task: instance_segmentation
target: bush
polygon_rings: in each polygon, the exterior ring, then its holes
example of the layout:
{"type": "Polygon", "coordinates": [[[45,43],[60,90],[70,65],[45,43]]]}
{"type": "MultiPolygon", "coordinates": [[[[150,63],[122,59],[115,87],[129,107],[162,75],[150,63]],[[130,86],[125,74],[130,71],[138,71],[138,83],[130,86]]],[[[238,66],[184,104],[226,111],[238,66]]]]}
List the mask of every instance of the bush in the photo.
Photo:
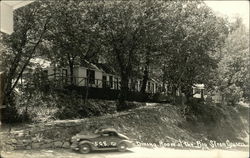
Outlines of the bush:
{"type": "Polygon", "coordinates": [[[55,115],[56,118],[61,119],[67,119],[84,118],[94,116],[100,116],[109,113],[114,113],[116,110],[115,102],[102,100],[88,100],[85,102],[84,98],[76,93],[72,92],[74,93],[68,94],[61,93],[58,98],[57,100],[57,104],[58,110],[56,114],[55,115]]]}
{"type": "Polygon", "coordinates": [[[152,99],[150,99],[154,102],[161,102],[170,103],[172,101],[170,96],[168,95],[157,92],[158,93],[153,94],[152,98],[151,96],[152,99]]]}
{"type": "MultiPolygon", "coordinates": [[[[217,105],[213,104],[205,104],[196,100],[196,101],[192,100],[192,103],[189,103],[183,111],[184,117],[186,118],[187,124],[185,125],[187,129],[193,131],[191,132],[204,133],[204,131],[207,135],[207,138],[210,139],[218,141],[224,141],[228,139],[231,141],[241,141],[237,138],[245,137],[245,132],[246,126],[242,120],[242,113],[239,108],[230,106],[226,106],[222,104],[217,105]]],[[[243,110],[246,114],[246,109],[243,110]]]]}
{"type": "Polygon", "coordinates": [[[28,115],[23,114],[19,114],[17,108],[14,106],[9,106],[3,109],[1,109],[1,116],[2,114],[1,119],[3,120],[0,120],[4,123],[12,124],[13,123],[21,123],[21,122],[30,120],[28,116],[28,115]]]}
{"type": "Polygon", "coordinates": [[[4,123],[9,123],[7,124],[15,123],[19,123],[23,122],[31,120],[30,119],[27,113],[20,113],[19,111],[19,107],[17,103],[18,102],[14,94],[12,94],[8,99],[8,103],[6,108],[2,109],[0,109],[1,115],[0,113],[1,117],[1,121],[4,123]]]}
{"type": "Polygon", "coordinates": [[[226,117],[226,116],[222,109],[218,106],[211,104],[205,104],[201,101],[197,99],[193,99],[192,101],[188,103],[187,109],[185,115],[187,116],[191,116],[197,120],[198,120],[208,125],[212,124],[213,125],[220,121],[221,119],[226,117]]]}

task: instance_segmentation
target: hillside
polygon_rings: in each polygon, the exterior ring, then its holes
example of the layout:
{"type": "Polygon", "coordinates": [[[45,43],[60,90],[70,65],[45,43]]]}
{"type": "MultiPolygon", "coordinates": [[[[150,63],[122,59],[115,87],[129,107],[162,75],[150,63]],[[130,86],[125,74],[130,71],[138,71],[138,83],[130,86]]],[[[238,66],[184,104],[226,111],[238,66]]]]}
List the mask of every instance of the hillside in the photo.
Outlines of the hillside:
{"type": "Polygon", "coordinates": [[[110,114],[98,117],[93,117],[84,119],[51,121],[51,122],[36,124],[23,126],[18,128],[14,128],[9,132],[2,132],[3,147],[8,150],[13,149],[47,148],[62,147],[68,148],[69,141],[72,136],[79,132],[88,132],[93,131],[97,128],[102,127],[113,127],[133,139],[143,144],[153,143],[158,144],[161,142],[178,142],[179,140],[187,142],[192,142],[201,141],[206,142],[210,140],[214,140],[218,142],[226,142],[226,140],[230,140],[230,142],[237,142],[249,144],[248,113],[249,107],[240,107],[236,108],[230,107],[215,107],[207,105],[207,106],[201,107],[203,111],[207,111],[207,115],[203,118],[199,116],[188,116],[183,115],[182,107],[170,105],[170,104],[147,103],[146,105],[120,113],[110,114]],[[216,113],[223,116],[217,119],[219,120],[213,120],[216,113]],[[213,112],[209,111],[213,108],[213,112]]]}
{"type": "Polygon", "coordinates": [[[194,118],[190,121],[183,113],[182,107],[179,107],[168,104],[160,104],[148,103],[147,106],[142,107],[132,110],[125,112],[120,113],[113,115],[109,115],[102,117],[98,117],[90,119],[89,121],[91,124],[91,128],[97,128],[103,126],[113,127],[133,138],[139,141],[146,142],[158,143],[160,141],[169,142],[178,141],[179,139],[183,141],[193,142],[199,140],[215,140],[219,142],[223,142],[227,140],[238,142],[242,142],[249,143],[248,139],[249,131],[248,126],[249,122],[248,117],[248,108],[244,107],[233,108],[233,107],[203,107],[203,111],[207,111],[207,116],[205,116],[205,119],[198,116],[191,116],[194,118]],[[218,118],[218,120],[213,120],[218,115],[213,115],[209,114],[211,108],[216,108],[213,112],[218,114],[223,116],[218,118]]]}

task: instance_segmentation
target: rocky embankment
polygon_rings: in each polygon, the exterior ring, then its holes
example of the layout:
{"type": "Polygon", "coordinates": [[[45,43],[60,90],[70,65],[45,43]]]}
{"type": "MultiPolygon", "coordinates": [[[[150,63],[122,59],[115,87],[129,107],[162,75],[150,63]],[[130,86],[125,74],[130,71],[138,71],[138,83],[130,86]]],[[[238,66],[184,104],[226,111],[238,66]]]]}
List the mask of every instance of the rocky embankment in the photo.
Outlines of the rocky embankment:
{"type": "MultiPolygon", "coordinates": [[[[13,128],[13,130],[1,132],[2,150],[27,149],[62,148],[69,148],[70,144],[70,138],[77,133],[87,131],[93,131],[97,128],[102,127],[113,127],[118,130],[118,131],[139,142],[145,142],[159,144],[159,142],[177,142],[180,140],[188,142],[194,142],[198,140],[208,140],[208,132],[205,133],[200,131],[195,132],[190,123],[186,121],[185,117],[183,117],[180,107],[167,104],[154,104],[152,103],[145,106],[124,112],[97,117],[75,120],[66,120],[54,121],[30,125],[26,125],[18,129],[13,128]]],[[[242,133],[236,133],[237,140],[240,140],[240,137],[247,137],[248,133],[246,134],[248,127],[242,127],[242,133]]],[[[248,122],[244,122],[246,117],[240,118],[244,123],[241,124],[246,126],[248,122]]],[[[229,118],[228,120],[235,119],[233,118],[229,118]]],[[[235,125],[231,124],[232,128],[235,125]]],[[[229,140],[232,138],[231,134],[229,140]]],[[[201,125],[200,128],[204,128],[201,125]]]]}

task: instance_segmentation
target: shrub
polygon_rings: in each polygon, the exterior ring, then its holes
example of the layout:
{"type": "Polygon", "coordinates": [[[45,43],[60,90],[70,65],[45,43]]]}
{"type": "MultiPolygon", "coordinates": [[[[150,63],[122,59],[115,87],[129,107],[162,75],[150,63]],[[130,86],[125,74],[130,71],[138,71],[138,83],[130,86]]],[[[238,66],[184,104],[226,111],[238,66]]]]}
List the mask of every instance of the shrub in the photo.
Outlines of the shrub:
{"type": "Polygon", "coordinates": [[[226,117],[226,116],[222,109],[218,106],[211,104],[206,104],[197,99],[195,99],[191,101],[186,108],[188,109],[185,114],[186,116],[190,115],[197,118],[200,121],[208,125],[213,124],[213,125],[220,121],[222,118],[226,117]]]}
{"type": "Polygon", "coordinates": [[[1,119],[3,120],[0,120],[4,123],[9,123],[7,124],[14,123],[18,123],[29,120],[29,119],[28,115],[25,115],[19,114],[17,108],[14,106],[9,106],[3,109],[1,109],[1,116],[2,114],[1,119]]]}

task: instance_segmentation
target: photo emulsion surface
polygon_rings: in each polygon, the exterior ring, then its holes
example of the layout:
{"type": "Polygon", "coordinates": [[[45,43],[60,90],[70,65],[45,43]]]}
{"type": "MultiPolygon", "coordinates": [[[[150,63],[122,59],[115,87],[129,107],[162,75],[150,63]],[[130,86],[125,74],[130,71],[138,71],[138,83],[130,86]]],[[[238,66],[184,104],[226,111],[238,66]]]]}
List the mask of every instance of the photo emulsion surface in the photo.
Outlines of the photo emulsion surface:
{"type": "Polygon", "coordinates": [[[185,1],[149,0],[0,0],[0,7],[0,158],[249,158],[249,150],[250,67],[249,43],[249,1],[215,1],[189,0],[185,1]]]}

